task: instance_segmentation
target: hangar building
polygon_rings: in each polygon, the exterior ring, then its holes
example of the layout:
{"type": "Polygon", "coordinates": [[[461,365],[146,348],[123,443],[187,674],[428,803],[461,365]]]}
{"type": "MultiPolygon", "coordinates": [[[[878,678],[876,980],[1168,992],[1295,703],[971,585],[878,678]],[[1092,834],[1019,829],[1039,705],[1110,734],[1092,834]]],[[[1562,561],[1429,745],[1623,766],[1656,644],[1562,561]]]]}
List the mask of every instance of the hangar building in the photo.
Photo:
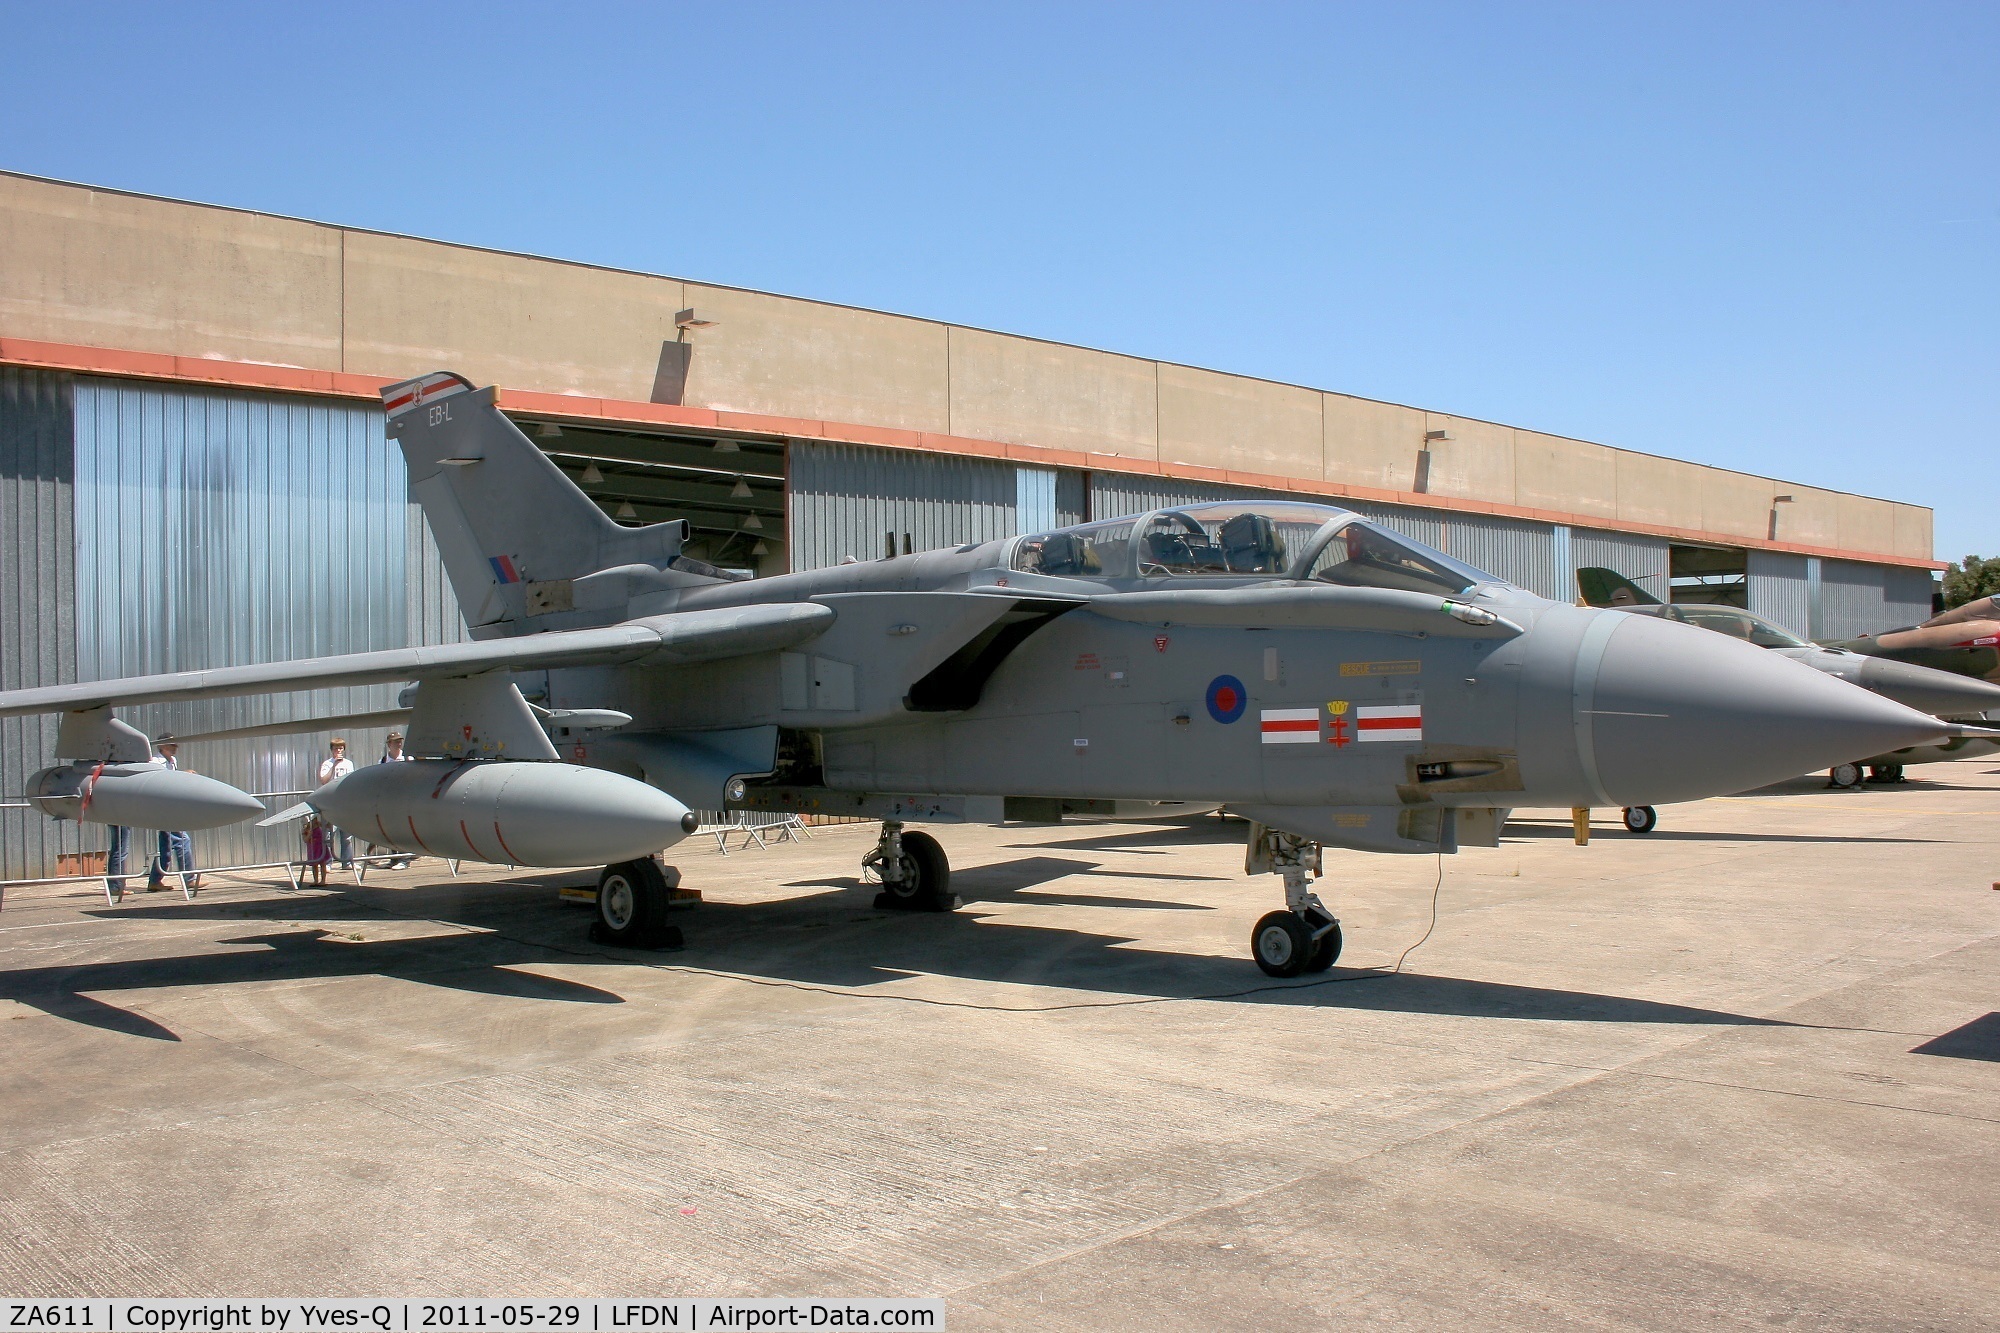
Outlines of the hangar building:
{"type": "MultiPolygon", "coordinates": [[[[1929,613],[1933,562],[1929,508],[1714,468],[1423,408],[823,302],[0,173],[0,689],[454,640],[463,626],[383,425],[379,386],[437,368],[501,386],[500,404],[607,512],[628,523],[689,519],[697,557],[767,573],[1034,531],[1197,499],[1280,495],[1346,505],[1548,597],[1575,597],[1574,568],[1606,564],[1665,596],[1735,601],[1805,634],[1836,637],[1913,623],[1929,613]]],[[[102,829],[55,824],[17,804],[26,776],[49,761],[54,719],[0,722],[0,879],[58,873],[104,845],[102,829]]],[[[135,725],[186,734],[394,706],[394,689],[377,687],[133,710],[135,725]]],[[[310,785],[324,735],[212,741],[183,756],[193,767],[278,802],[310,785]]],[[[204,861],[286,855],[290,836],[239,828],[202,836],[204,861]]],[[[380,731],[351,737],[358,763],[375,759],[380,731]]]]}

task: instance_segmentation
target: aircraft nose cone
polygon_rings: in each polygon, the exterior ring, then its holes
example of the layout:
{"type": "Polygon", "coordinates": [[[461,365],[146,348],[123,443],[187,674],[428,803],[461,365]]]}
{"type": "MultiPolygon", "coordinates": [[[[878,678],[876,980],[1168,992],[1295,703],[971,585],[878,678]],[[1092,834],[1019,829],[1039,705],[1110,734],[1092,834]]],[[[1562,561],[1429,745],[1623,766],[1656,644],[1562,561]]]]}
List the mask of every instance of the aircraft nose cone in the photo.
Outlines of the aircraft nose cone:
{"type": "Polygon", "coordinates": [[[1912,708],[1942,717],[1968,717],[2000,708],[2000,686],[1971,677],[1887,658],[1868,657],[1861,667],[1861,681],[1869,689],[1912,708]]]}
{"type": "Polygon", "coordinates": [[[1577,656],[1574,703],[1580,755],[1597,776],[1595,796],[1608,805],[1650,805],[1737,792],[1906,746],[1940,740],[1947,732],[1936,719],[1779,655],[1720,634],[1655,618],[1604,612],[1617,623],[1586,628],[1577,656]]]}

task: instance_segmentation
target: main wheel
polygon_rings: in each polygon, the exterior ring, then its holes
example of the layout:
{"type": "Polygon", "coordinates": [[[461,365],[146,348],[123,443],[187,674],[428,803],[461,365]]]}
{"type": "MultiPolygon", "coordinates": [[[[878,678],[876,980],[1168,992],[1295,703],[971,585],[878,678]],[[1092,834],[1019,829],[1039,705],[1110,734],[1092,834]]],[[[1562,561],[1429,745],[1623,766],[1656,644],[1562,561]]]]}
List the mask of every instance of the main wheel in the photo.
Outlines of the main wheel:
{"type": "Polygon", "coordinates": [[[1343,942],[1339,922],[1332,922],[1327,932],[1312,943],[1311,950],[1303,971],[1309,973],[1325,972],[1331,968],[1340,954],[1343,942]]]}
{"type": "Polygon", "coordinates": [[[1637,834],[1648,834],[1655,830],[1659,824],[1656,810],[1650,806],[1626,807],[1623,812],[1624,824],[1628,831],[1637,834]]]}
{"type": "Polygon", "coordinates": [[[902,877],[897,880],[884,879],[883,891],[877,898],[877,906],[919,911],[949,911],[956,905],[950,890],[950,871],[947,855],[934,837],[921,832],[907,832],[900,836],[902,877]]]}
{"type": "Polygon", "coordinates": [[[1268,975],[1281,978],[1295,977],[1305,971],[1312,957],[1313,945],[1307,924],[1293,911],[1279,910],[1267,914],[1257,922],[1252,934],[1252,952],[1257,965],[1268,975]]]}
{"type": "Polygon", "coordinates": [[[596,901],[597,918],[592,929],[593,937],[605,943],[634,948],[676,948],[683,942],[678,928],[667,924],[669,889],[659,863],[647,858],[607,866],[600,876],[596,901]]]}
{"type": "Polygon", "coordinates": [[[1863,780],[1863,772],[1860,764],[1846,763],[1834,766],[1829,771],[1830,786],[1841,789],[1851,789],[1859,787],[1863,780]]]}
{"type": "Polygon", "coordinates": [[[1867,780],[1872,783],[1881,784],[1892,784],[1904,781],[1903,765],[1898,764],[1871,765],[1867,780]]]}

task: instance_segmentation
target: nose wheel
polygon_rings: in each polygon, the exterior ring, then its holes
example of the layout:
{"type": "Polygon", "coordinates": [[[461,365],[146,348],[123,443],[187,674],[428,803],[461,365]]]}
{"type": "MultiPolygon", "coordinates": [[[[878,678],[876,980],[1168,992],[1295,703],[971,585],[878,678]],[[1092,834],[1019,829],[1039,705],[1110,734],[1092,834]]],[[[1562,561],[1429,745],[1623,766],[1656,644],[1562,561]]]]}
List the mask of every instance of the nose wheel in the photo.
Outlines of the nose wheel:
{"type": "Polygon", "coordinates": [[[1251,873],[1274,872],[1283,877],[1287,908],[1263,915],[1252,930],[1251,954],[1260,969],[1269,976],[1287,978],[1329,970],[1340,955],[1343,939],[1338,921],[1310,888],[1310,874],[1319,868],[1319,846],[1307,840],[1253,823],[1245,869],[1251,873]]]}
{"type": "Polygon", "coordinates": [[[946,854],[936,839],[922,832],[904,832],[900,823],[886,821],[877,844],[862,860],[863,869],[877,878],[883,887],[873,903],[877,909],[938,912],[954,910],[961,902],[950,890],[950,869],[946,854]]]}
{"type": "Polygon", "coordinates": [[[1343,940],[1338,922],[1320,908],[1306,916],[1287,910],[1272,911],[1259,920],[1252,932],[1252,954],[1259,968],[1271,977],[1286,978],[1329,970],[1339,956],[1343,940]]]}

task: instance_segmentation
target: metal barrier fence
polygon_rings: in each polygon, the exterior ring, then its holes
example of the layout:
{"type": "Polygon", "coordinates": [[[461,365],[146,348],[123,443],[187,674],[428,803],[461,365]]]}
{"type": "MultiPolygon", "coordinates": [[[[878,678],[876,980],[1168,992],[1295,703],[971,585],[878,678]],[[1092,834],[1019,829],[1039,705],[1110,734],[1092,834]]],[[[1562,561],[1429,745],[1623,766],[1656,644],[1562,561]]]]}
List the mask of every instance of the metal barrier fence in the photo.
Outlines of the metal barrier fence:
{"type": "MultiPolygon", "coordinates": [[[[728,856],[730,835],[742,834],[739,852],[753,845],[767,851],[774,841],[796,841],[812,837],[813,827],[874,822],[868,819],[844,816],[801,816],[785,812],[696,810],[701,823],[692,838],[715,837],[717,853],[728,856]]],[[[119,903],[126,892],[125,881],[141,879],[151,882],[156,857],[139,859],[137,868],[115,875],[108,868],[81,874],[0,879],[0,896],[8,889],[35,885],[73,883],[102,885],[108,906],[119,903]]],[[[302,859],[161,870],[159,880],[173,879],[187,900],[194,900],[203,876],[236,874],[259,870],[282,870],[293,892],[303,887],[301,876],[312,864],[302,859]]],[[[393,866],[423,859],[443,859],[454,879],[459,875],[460,861],[390,852],[355,856],[347,869],[357,885],[363,883],[369,865],[393,866]]],[[[309,794],[304,789],[249,794],[267,802],[309,794]]],[[[28,802],[4,802],[0,809],[33,809],[28,802]]],[[[77,857],[107,855],[102,852],[78,852],[77,857]]]]}

